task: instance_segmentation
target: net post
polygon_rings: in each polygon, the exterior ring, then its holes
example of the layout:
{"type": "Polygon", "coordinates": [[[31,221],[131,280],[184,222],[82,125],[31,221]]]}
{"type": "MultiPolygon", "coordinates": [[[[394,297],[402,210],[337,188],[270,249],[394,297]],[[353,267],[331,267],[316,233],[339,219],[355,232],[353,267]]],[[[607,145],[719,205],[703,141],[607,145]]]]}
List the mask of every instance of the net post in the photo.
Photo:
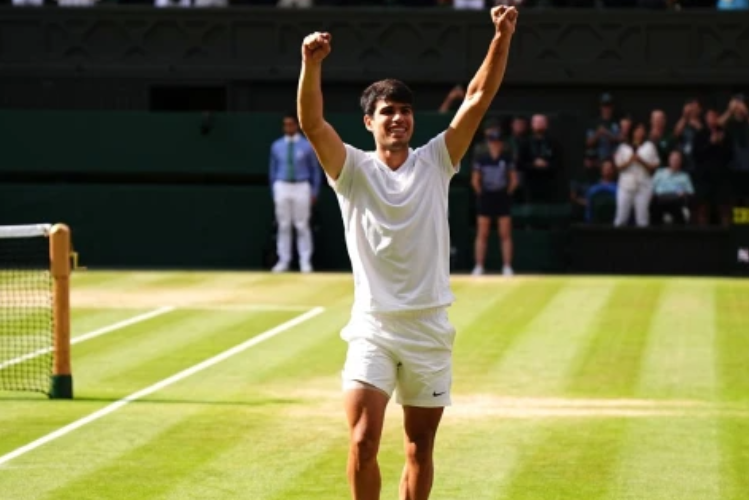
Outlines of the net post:
{"type": "Polygon", "coordinates": [[[69,226],[62,224],[56,224],[50,230],[49,237],[51,272],[53,279],[53,303],[54,337],[53,367],[49,397],[55,399],[73,399],[73,390],[70,349],[70,310],[71,238],[69,226]]]}

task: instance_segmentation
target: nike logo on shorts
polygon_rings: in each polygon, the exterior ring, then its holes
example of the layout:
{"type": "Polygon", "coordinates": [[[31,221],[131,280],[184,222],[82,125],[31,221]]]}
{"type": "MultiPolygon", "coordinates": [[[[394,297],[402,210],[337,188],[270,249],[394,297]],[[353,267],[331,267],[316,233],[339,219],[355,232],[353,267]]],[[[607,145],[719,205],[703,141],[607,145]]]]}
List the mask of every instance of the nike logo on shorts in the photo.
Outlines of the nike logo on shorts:
{"type": "Polygon", "coordinates": [[[432,397],[438,397],[444,394],[445,394],[446,391],[441,392],[439,393],[435,391],[434,391],[432,395],[434,396],[432,397]]]}

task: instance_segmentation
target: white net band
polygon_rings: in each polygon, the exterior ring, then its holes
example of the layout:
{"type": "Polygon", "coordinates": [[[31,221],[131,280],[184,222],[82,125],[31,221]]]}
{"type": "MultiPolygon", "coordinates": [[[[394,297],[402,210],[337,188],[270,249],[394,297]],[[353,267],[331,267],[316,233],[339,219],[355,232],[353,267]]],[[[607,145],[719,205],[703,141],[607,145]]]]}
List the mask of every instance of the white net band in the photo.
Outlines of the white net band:
{"type": "Polygon", "coordinates": [[[52,226],[51,224],[31,224],[29,225],[22,225],[0,226],[0,239],[22,238],[37,237],[47,237],[52,226]]]}

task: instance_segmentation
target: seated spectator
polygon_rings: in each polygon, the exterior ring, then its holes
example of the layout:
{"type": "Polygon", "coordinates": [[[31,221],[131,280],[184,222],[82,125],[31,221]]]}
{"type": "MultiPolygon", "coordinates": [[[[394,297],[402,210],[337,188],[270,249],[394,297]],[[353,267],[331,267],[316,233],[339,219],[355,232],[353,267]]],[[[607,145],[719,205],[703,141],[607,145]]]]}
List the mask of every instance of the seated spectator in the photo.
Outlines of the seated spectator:
{"type": "Polygon", "coordinates": [[[520,158],[522,158],[522,172],[527,201],[533,203],[548,203],[554,201],[556,193],[556,177],[560,161],[560,152],[555,142],[548,136],[548,118],[541,114],[532,115],[531,124],[531,134],[525,146],[525,150],[520,152],[520,158]]]}
{"type": "Polygon", "coordinates": [[[653,221],[656,226],[662,224],[665,215],[670,216],[674,223],[683,225],[689,217],[689,211],[688,206],[694,191],[690,176],[687,172],[682,171],[683,155],[679,150],[673,150],[669,157],[669,167],[658,169],[653,179],[653,201],[652,205],[653,221]]]}
{"type": "Polygon", "coordinates": [[[649,226],[649,209],[652,192],[652,173],[659,165],[659,161],[656,148],[647,138],[647,131],[645,125],[641,123],[632,128],[630,120],[622,120],[622,126],[623,134],[629,138],[618,147],[614,158],[614,162],[619,172],[619,180],[617,194],[617,205],[616,216],[614,224],[618,227],[628,225],[634,207],[636,226],[641,227],[649,226]]]}
{"type": "Polygon", "coordinates": [[[615,216],[617,194],[616,171],[613,161],[610,159],[605,159],[601,165],[601,176],[600,180],[589,188],[586,193],[585,203],[586,205],[586,221],[611,224],[615,216]]]}

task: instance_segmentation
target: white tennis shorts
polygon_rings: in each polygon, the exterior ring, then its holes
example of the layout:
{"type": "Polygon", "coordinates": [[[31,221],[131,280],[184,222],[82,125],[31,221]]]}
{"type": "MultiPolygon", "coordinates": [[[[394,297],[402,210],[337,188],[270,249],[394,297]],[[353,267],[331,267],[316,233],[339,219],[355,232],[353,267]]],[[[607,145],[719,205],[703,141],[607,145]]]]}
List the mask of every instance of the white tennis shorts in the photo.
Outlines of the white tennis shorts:
{"type": "Polygon", "coordinates": [[[390,398],[395,391],[398,404],[419,407],[442,407],[451,405],[452,367],[452,353],[455,336],[455,330],[449,321],[446,307],[425,310],[391,313],[355,313],[341,332],[341,337],[348,342],[348,350],[342,376],[344,390],[357,387],[359,383],[369,384],[382,391],[390,398]]]}

